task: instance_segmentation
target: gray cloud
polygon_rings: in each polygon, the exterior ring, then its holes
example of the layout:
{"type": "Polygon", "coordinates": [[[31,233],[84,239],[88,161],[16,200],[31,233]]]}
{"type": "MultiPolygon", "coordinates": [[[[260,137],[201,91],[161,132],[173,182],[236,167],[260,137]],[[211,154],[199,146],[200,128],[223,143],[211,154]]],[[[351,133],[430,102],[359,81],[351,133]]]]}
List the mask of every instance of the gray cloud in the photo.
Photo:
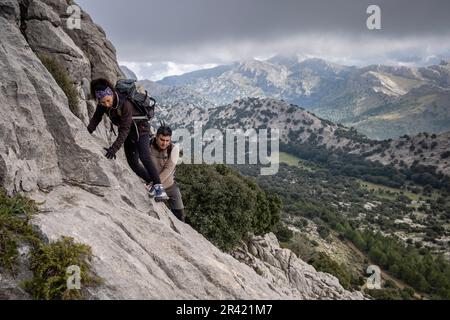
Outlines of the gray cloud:
{"type": "Polygon", "coordinates": [[[171,62],[189,70],[189,65],[218,64],[253,57],[266,57],[274,54],[295,52],[326,58],[338,62],[360,64],[392,62],[426,64],[433,56],[437,59],[448,56],[450,52],[450,0],[420,0],[336,0],[332,1],[314,0],[305,1],[295,0],[141,0],[126,1],[112,0],[77,0],[78,4],[91,15],[94,20],[103,27],[118,51],[119,60],[132,63],[140,63],[142,68],[147,70],[146,74],[151,74],[152,66],[142,64],[151,62],[154,70],[160,75],[169,70],[167,63],[171,62]],[[378,4],[381,9],[382,30],[367,30],[366,25],[366,9],[371,4],[378,4]]]}

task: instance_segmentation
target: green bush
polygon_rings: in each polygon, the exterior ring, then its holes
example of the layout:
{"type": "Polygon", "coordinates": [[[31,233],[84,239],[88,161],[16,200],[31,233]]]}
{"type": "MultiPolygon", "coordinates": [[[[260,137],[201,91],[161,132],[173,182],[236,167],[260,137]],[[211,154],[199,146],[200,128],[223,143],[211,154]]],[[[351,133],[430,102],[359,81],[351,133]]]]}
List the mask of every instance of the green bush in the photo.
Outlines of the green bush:
{"type": "Polygon", "coordinates": [[[299,233],[295,233],[292,238],[287,244],[287,248],[291,250],[295,255],[304,261],[309,261],[312,257],[314,253],[314,248],[310,240],[303,234],[299,233]]]}
{"type": "Polygon", "coordinates": [[[277,238],[280,242],[284,242],[286,243],[290,241],[294,234],[284,223],[280,221],[276,226],[275,226],[273,231],[277,238]]]}
{"type": "Polygon", "coordinates": [[[68,100],[68,104],[71,111],[75,114],[78,107],[79,100],[78,97],[78,93],[65,68],[54,59],[43,55],[38,56],[43,64],[51,74],[59,86],[65,94],[68,100]]]}
{"type": "Polygon", "coordinates": [[[380,289],[367,289],[363,292],[369,295],[374,299],[377,300],[411,300],[415,299],[414,296],[414,290],[411,290],[413,289],[407,287],[403,289],[398,289],[400,288],[393,286],[395,287],[388,287],[380,289]]]}
{"type": "Polygon", "coordinates": [[[70,276],[66,274],[67,267],[74,265],[80,267],[81,284],[84,288],[98,284],[102,281],[92,273],[90,268],[91,250],[89,246],[75,243],[73,239],[64,237],[55,243],[46,244],[32,227],[29,222],[33,215],[38,212],[38,203],[18,194],[13,197],[8,197],[4,189],[0,188],[0,268],[4,271],[16,275],[20,262],[18,258],[18,249],[20,245],[29,245],[31,248],[30,263],[34,278],[24,281],[23,286],[35,299],[72,299],[83,298],[83,290],[67,290],[67,278],[70,276]]]}
{"type": "Polygon", "coordinates": [[[178,166],[177,173],[177,180],[182,191],[188,218],[190,223],[193,227],[221,249],[227,251],[231,250],[250,233],[261,235],[271,231],[280,219],[281,201],[277,196],[267,194],[257,186],[255,182],[242,176],[232,169],[224,165],[183,165],[178,166]]]}
{"type": "Polygon", "coordinates": [[[38,242],[38,238],[32,228],[28,223],[33,214],[37,212],[37,204],[34,202],[20,195],[12,197],[7,196],[5,191],[0,187],[0,267],[4,268],[14,275],[17,271],[18,257],[18,248],[20,244],[26,242],[34,244],[38,242]]]}
{"type": "Polygon", "coordinates": [[[50,300],[57,299],[79,299],[83,297],[82,290],[73,289],[69,290],[67,287],[67,282],[69,275],[66,271],[68,267],[74,265],[80,267],[80,277],[83,287],[96,285],[100,283],[100,279],[91,273],[90,268],[90,262],[92,255],[90,247],[86,245],[75,243],[73,238],[68,237],[64,237],[56,242],[48,244],[41,244],[34,248],[31,255],[31,268],[34,273],[33,279],[25,282],[24,285],[28,292],[32,294],[33,298],[50,300]]]}
{"type": "Polygon", "coordinates": [[[318,252],[307,262],[312,265],[319,271],[331,274],[337,278],[342,286],[347,289],[351,289],[355,283],[359,282],[348,270],[344,265],[339,264],[328,256],[328,255],[323,252],[318,252]]]}

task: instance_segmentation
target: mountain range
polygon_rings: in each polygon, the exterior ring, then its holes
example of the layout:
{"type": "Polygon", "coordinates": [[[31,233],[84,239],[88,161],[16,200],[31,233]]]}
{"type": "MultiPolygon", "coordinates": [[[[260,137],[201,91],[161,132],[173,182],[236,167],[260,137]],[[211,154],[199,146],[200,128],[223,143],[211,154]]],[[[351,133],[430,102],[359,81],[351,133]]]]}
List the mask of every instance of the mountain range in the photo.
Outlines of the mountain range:
{"type": "Polygon", "coordinates": [[[320,146],[330,150],[341,150],[347,153],[361,156],[370,161],[393,166],[397,168],[410,168],[418,163],[424,166],[435,167],[436,172],[450,177],[450,132],[439,134],[420,133],[412,136],[405,135],[396,139],[390,139],[382,141],[371,139],[355,130],[319,117],[313,113],[293,104],[270,98],[244,98],[227,105],[208,109],[192,106],[179,107],[169,106],[161,106],[158,115],[158,120],[164,120],[174,128],[192,128],[195,121],[202,122],[205,129],[213,128],[221,130],[229,129],[239,129],[264,128],[279,129],[281,142],[287,145],[297,146],[307,143],[312,146],[320,146]]]}
{"type": "Polygon", "coordinates": [[[252,59],[227,65],[218,66],[214,68],[196,71],[177,76],[170,76],[156,82],[143,81],[143,85],[151,91],[157,86],[156,94],[164,92],[160,97],[163,104],[188,104],[206,108],[228,104],[238,99],[249,97],[272,98],[299,105],[323,118],[355,129],[373,139],[397,138],[405,134],[413,135],[421,132],[440,133],[450,130],[450,65],[446,60],[437,65],[421,67],[374,65],[364,67],[344,66],[316,58],[305,59],[297,55],[291,56],[279,56],[263,61],[252,59]]]}

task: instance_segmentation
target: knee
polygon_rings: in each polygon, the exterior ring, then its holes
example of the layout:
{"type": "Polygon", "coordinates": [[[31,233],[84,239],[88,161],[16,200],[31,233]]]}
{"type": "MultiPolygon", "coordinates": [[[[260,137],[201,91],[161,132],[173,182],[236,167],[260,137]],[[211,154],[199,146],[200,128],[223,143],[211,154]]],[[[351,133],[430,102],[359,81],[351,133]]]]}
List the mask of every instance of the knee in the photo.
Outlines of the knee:
{"type": "Polygon", "coordinates": [[[136,167],[138,164],[139,163],[138,158],[135,151],[129,151],[131,152],[126,152],[126,158],[128,163],[130,167],[136,167]]]}
{"type": "Polygon", "coordinates": [[[139,155],[139,157],[141,161],[141,162],[146,163],[146,162],[151,163],[151,159],[149,154],[145,152],[141,152],[139,155]]]}

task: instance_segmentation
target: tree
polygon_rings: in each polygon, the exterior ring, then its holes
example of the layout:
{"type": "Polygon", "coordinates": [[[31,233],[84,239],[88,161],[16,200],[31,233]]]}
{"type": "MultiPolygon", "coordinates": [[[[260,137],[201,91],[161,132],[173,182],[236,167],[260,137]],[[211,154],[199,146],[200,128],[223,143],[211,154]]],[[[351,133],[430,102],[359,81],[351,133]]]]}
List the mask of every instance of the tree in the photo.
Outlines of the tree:
{"type": "Polygon", "coordinates": [[[280,219],[281,201],[276,195],[269,195],[265,192],[252,180],[244,177],[232,169],[224,165],[183,165],[178,166],[177,177],[186,207],[187,216],[192,226],[198,231],[223,250],[227,251],[233,248],[250,233],[259,234],[270,232],[280,219]]]}

